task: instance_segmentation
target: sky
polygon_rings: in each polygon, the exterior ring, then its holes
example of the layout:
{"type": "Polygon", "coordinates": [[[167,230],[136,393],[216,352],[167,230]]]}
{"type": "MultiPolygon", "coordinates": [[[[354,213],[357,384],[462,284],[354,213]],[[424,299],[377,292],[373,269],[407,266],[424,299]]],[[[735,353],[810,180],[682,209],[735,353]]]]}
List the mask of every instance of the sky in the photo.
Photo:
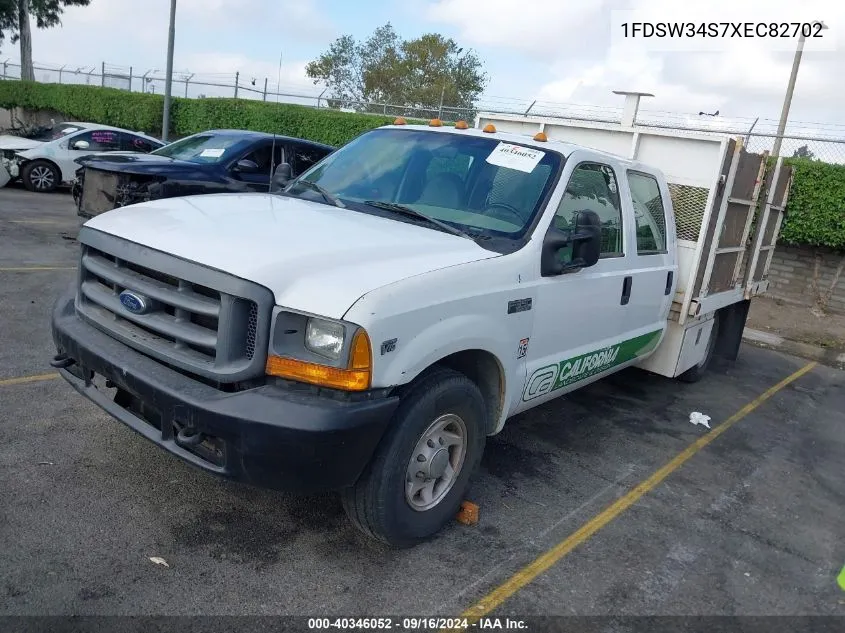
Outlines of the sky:
{"type": "MultiPolygon", "coordinates": [[[[622,106],[613,90],[636,90],[655,94],[642,102],[643,109],[701,119],[703,125],[718,125],[719,120],[698,115],[720,111],[720,117],[778,119],[793,59],[795,39],[717,39],[700,46],[690,44],[683,50],[659,50],[666,41],[620,38],[622,20],[683,20],[810,21],[822,19],[828,27],[821,40],[808,41],[801,63],[790,115],[796,132],[845,138],[845,2],[834,0],[712,0],[705,3],[681,3],[674,0],[281,0],[178,0],[174,70],[224,77],[240,72],[242,81],[262,87],[265,76],[288,92],[320,93],[304,73],[304,65],[324,51],[335,38],[346,33],[362,39],[389,20],[401,36],[408,38],[435,31],[454,38],[461,47],[474,50],[483,60],[490,80],[485,93],[485,104],[528,105],[531,101],[582,104],[587,112],[597,106],[622,106]],[[696,12],[678,13],[680,6],[696,12]]],[[[132,68],[135,75],[165,67],[169,0],[93,0],[88,8],[67,8],[61,28],[33,32],[33,55],[37,64],[99,67],[101,62],[132,68]]],[[[17,58],[17,50],[7,42],[0,53],[0,60],[17,58]]]]}

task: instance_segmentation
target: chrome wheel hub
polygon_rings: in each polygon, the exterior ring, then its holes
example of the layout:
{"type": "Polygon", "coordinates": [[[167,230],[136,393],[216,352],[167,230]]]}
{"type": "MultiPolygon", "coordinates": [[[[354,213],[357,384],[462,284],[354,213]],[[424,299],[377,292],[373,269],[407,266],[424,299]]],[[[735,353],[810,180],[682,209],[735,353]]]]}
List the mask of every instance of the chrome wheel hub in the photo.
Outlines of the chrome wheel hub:
{"type": "Polygon", "coordinates": [[[30,173],[30,179],[35,188],[40,189],[45,189],[50,187],[53,185],[54,179],[52,171],[48,167],[38,166],[33,169],[30,173]]]}
{"type": "Polygon", "coordinates": [[[405,484],[406,500],[413,510],[424,511],[432,508],[442,501],[451,489],[458,477],[466,455],[467,439],[466,423],[456,414],[446,414],[437,418],[422,435],[416,444],[408,465],[405,484]]]}

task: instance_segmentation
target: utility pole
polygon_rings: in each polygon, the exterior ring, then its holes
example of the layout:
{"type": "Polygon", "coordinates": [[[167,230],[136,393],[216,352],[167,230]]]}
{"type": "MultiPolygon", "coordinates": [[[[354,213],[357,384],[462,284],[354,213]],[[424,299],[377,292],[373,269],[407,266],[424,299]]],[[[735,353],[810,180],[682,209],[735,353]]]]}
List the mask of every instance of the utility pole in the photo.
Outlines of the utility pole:
{"type": "MultiPolygon", "coordinates": [[[[805,37],[803,29],[799,38],[797,48],[794,55],[793,63],[779,122],[771,156],[776,157],[780,156],[781,147],[795,86],[797,75],[803,52],[803,48],[805,43],[805,37]]],[[[820,24],[822,30],[829,28],[823,23],[820,24]]],[[[812,24],[819,24],[819,21],[812,24]]]]}
{"type": "Polygon", "coordinates": [[[162,141],[167,142],[168,138],[170,123],[171,96],[174,52],[175,30],[176,4],[177,0],[171,0],[170,17],[168,41],[167,64],[166,68],[165,89],[162,129],[162,141]]]}

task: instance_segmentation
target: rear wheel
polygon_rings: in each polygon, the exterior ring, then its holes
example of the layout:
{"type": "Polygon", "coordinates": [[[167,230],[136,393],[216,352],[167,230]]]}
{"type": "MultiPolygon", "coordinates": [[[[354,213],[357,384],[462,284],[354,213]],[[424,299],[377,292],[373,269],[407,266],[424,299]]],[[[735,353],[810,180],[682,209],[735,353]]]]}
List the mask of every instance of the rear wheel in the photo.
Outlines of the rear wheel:
{"type": "Polygon", "coordinates": [[[435,534],[455,517],[483,451],[486,432],[486,411],[483,398],[477,386],[463,374],[449,369],[437,369],[421,379],[403,397],[386,435],[372,460],[356,484],[342,492],[343,505],[352,522],[365,534],[395,547],[409,547],[435,534]]]}
{"type": "Polygon", "coordinates": [[[713,319],[713,324],[704,357],[699,363],[678,376],[678,379],[684,382],[691,383],[699,381],[704,375],[711,361],[719,331],[719,313],[716,312],[713,319]]]}
{"type": "Polygon", "coordinates": [[[47,161],[37,160],[26,164],[23,169],[21,175],[24,186],[30,191],[43,192],[45,193],[54,191],[61,181],[61,175],[56,167],[47,161]]]}

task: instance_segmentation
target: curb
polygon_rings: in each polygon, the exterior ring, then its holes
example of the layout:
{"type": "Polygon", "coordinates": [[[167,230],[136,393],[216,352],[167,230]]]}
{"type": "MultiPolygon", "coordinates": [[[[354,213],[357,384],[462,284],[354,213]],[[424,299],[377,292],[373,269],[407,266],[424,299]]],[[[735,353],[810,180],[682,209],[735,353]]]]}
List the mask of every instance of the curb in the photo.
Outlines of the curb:
{"type": "Polygon", "coordinates": [[[761,348],[773,349],[796,356],[812,360],[841,369],[845,369],[845,353],[841,350],[829,349],[797,341],[790,340],[768,332],[746,328],[743,333],[743,341],[761,348]]]}

